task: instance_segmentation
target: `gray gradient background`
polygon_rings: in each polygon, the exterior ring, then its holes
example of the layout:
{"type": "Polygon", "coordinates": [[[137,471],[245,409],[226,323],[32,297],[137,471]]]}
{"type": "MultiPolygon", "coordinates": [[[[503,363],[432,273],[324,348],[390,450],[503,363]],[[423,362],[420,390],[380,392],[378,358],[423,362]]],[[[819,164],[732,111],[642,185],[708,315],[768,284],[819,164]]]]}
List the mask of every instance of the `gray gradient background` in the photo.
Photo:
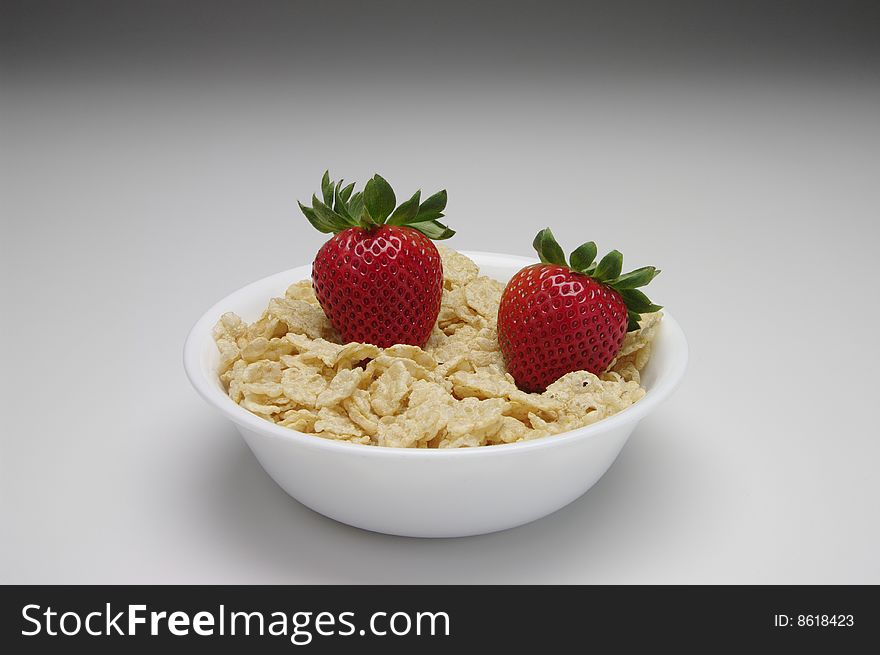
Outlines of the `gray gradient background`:
{"type": "Polygon", "coordinates": [[[496,4],[328,3],[2,2],[0,72],[2,416],[0,449],[0,581],[40,583],[582,582],[880,583],[880,529],[876,384],[878,304],[875,284],[880,198],[880,33],[876,3],[514,3],[496,4]],[[549,224],[570,248],[588,238],[625,251],[629,265],[656,264],[664,269],[651,295],[674,311],[689,337],[693,359],[677,395],[640,425],[613,468],[589,494],[544,520],[503,533],[458,540],[413,540],[366,533],[325,519],[294,502],[265,475],[235,431],[196,396],[183,375],[180,351],[188,328],[209,304],[253,279],[309,261],[323,239],[298,213],[294,199],[308,197],[327,167],[352,180],[380,171],[402,190],[448,188],[452,247],[529,254],[533,232],[549,224]]]}

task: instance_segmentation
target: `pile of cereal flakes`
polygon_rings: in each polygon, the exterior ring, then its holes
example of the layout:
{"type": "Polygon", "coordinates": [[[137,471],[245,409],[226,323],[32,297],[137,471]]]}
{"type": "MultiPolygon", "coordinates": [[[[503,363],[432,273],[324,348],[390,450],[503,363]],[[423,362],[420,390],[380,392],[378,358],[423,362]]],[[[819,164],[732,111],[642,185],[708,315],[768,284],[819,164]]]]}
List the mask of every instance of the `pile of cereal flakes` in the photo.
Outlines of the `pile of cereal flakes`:
{"type": "Polygon", "coordinates": [[[496,337],[496,316],[504,284],[479,274],[477,264],[457,252],[439,246],[444,268],[444,291],[437,323],[424,349],[409,345],[396,345],[383,349],[364,343],[341,343],[317,301],[308,280],[291,284],[283,298],[273,298],[259,320],[249,325],[233,313],[223,314],[213,333],[220,352],[220,378],[232,400],[251,412],[278,425],[332,439],[389,447],[448,448],[481,446],[529,440],[567,431],[599,421],[637,402],[646,393],[640,385],[640,373],[650,357],[651,343],[662,314],[644,314],[640,330],[628,334],[617,359],[600,378],[584,370],[565,375],[540,394],[520,392],[506,370],[496,337]]]}

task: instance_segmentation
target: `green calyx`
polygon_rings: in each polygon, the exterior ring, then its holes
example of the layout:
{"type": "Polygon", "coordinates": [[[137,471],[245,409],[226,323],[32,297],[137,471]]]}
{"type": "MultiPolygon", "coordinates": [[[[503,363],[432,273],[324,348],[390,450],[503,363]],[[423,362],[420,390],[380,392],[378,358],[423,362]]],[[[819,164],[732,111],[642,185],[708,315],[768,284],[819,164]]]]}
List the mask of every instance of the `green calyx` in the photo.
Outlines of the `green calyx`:
{"type": "Polygon", "coordinates": [[[394,191],[388,182],[377,174],[367,181],[362,192],[354,192],[354,182],[343,187],[343,180],[334,183],[330,178],[329,171],[325,171],[321,183],[321,200],[313,194],[311,208],[299,202],[299,207],[314,228],[323,233],[337,233],[352,227],[370,228],[384,224],[411,227],[433,240],[449,239],[456,233],[437,220],[442,217],[447,201],[447,192],[443,190],[420,202],[422,192],[418,191],[410,198],[398,206],[394,191]]]}
{"type": "Polygon", "coordinates": [[[587,242],[575,249],[567,262],[564,252],[554,237],[550,229],[546,227],[536,235],[533,245],[543,263],[553,264],[566,267],[574,271],[590,277],[618,292],[621,296],[628,309],[628,331],[638,330],[642,313],[657,312],[663,307],[653,304],[650,300],[639,288],[648,285],[661,271],[652,266],[644,267],[622,274],[623,255],[618,250],[612,250],[596,263],[597,247],[594,242],[587,242]]]}

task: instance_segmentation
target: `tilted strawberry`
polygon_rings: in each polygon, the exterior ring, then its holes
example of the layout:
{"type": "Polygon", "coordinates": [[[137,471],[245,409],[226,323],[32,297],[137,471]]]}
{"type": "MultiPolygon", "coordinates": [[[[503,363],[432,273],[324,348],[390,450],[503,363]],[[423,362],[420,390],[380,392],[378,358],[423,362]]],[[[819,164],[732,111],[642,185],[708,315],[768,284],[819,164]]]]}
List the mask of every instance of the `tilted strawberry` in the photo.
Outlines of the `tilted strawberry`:
{"type": "Polygon", "coordinates": [[[326,171],[321,184],[323,201],[313,195],[311,207],[298,204],[309,222],[321,232],[335,235],[318,250],[312,269],[312,282],[318,301],[334,327],[346,342],[354,341],[370,343],[382,347],[398,344],[425,345],[439,313],[443,284],[442,264],[438,251],[430,239],[447,239],[455,233],[440,222],[447,200],[446,190],[440,191],[420,203],[420,191],[398,206],[394,191],[385,179],[377,174],[367,182],[362,192],[354,192],[354,183],[342,187],[342,180],[334,184],[326,171]]]}
{"type": "Polygon", "coordinates": [[[640,313],[660,310],[638,288],[646,285],[661,272],[650,265],[621,275],[623,256],[614,249],[596,264],[597,247],[594,242],[585,243],[572,252],[569,263],[550,229],[546,228],[538,233],[533,243],[542,263],[525,267],[513,276],[503,292],[498,313],[497,329],[499,344],[509,370],[520,389],[538,393],[565,374],[576,370],[586,370],[598,375],[604,372],[619,352],[626,333],[639,328],[640,313]]]}

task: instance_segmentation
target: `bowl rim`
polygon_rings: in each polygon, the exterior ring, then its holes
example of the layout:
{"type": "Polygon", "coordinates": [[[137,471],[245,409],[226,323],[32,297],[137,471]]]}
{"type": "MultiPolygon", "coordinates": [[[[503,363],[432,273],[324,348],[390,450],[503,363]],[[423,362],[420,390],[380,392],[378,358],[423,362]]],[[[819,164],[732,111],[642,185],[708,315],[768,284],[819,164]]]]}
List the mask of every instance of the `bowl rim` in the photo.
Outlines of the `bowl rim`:
{"type": "MultiPolygon", "coordinates": [[[[263,286],[270,278],[283,277],[309,265],[302,265],[270,275],[250,283],[226,295],[207,309],[191,328],[184,344],[183,355],[184,369],[191,384],[203,399],[236,425],[273,438],[286,439],[308,448],[345,453],[366,457],[416,457],[441,458],[482,457],[494,454],[530,451],[563,446],[571,442],[592,438],[626,424],[635,424],[665,400],[679,384],[686,369],[689,355],[687,342],[683,331],[672,315],[665,308],[661,328],[664,340],[671,340],[674,356],[642,399],[609,417],[577,429],[528,441],[468,448],[435,449],[376,446],[329,439],[276,425],[252,413],[234,402],[208,379],[201,365],[201,355],[209,338],[213,345],[212,327],[236,297],[247,296],[256,287],[263,286]]],[[[509,266],[513,263],[527,265],[539,262],[534,258],[490,252],[461,250],[461,254],[477,261],[478,265],[494,265],[509,266]]]]}

